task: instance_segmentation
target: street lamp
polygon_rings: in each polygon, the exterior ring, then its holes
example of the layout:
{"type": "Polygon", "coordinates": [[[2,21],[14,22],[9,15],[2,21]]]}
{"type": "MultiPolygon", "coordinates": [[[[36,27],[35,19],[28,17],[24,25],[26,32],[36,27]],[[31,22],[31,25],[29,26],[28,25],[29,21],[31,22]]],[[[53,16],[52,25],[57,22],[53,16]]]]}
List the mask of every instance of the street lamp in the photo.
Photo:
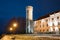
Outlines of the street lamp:
{"type": "Polygon", "coordinates": [[[13,23],[13,27],[17,27],[17,23],[13,23]]]}
{"type": "Polygon", "coordinates": [[[12,27],[8,30],[12,31],[14,29],[12,27]]]}
{"type": "Polygon", "coordinates": [[[12,24],[9,29],[10,32],[13,33],[14,33],[16,28],[17,28],[18,24],[19,23],[16,22],[12,23],[12,24]]]}

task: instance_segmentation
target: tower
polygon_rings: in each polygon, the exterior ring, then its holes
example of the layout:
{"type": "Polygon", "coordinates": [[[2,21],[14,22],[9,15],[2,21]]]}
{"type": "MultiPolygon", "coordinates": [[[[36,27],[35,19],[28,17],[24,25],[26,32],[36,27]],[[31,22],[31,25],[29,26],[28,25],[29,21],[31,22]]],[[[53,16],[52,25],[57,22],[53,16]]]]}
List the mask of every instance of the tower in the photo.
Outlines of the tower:
{"type": "Polygon", "coordinates": [[[33,7],[31,6],[27,6],[26,9],[26,33],[33,33],[33,7]]]}

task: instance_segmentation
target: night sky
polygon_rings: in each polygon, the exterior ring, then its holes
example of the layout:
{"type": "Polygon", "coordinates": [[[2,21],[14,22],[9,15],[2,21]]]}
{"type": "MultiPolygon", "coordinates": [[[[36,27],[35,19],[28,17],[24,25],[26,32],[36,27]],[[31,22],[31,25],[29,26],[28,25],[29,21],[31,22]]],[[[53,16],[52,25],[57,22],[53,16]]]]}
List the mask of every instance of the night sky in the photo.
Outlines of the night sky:
{"type": "Polygon", "coordinates": [[[3,30],[5,26],[9,21],[11,18],[16,17],[16,18],[20,17],[24,17],[25,19],[26,15],[26,6],[30,6],[28,5],[33,6],[34,9],[33,12],[34,10],[33,15],[34,20],[35,20],[40,17],[54,11],[59,10],[60,10],[60,0],[0,0],[0,33],[4,31],[5,30],[3,30]]]}

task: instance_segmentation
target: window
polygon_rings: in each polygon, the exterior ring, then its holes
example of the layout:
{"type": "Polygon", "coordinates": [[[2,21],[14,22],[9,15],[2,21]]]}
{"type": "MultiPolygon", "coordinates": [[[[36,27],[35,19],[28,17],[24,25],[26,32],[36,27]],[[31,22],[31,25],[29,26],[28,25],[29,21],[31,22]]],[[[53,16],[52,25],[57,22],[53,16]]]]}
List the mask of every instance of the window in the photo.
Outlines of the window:
{"type": "Polygon", "coordinates": [[[43,26],[44,28],[44,23],[43,26]]]}
{"type": "Polygon", "coordinates": [[[41,24],[41,21],[40,22],[41,24]]]}
{"type": "Polygon", "coordinates": [[[54,22],[53,25],[54,27],[54,22]]]}
{"type": "Polygon", "coordinates": [[[41,25],[40,26],[41,28],[41,25]]]}
{"type": "Polygon", "coordinates": [[[55,31],[55,29],[52,30],[55,31]]]}
{"type": "Polygon", "coordinates": [[[59,19],[59,17],[56,18],[59,19]]]}
{"type": "Polygon", "coordinates": [[[60,27],[59,30],[60,32],[60,27]]]}
{"type": "Polygon", "coordinates": [[[60,25],[60,22],[58,22],[58,25],[60,25]]]}
{"type": "Polygon", "coordinates": [[[40,31],[41,33],[41,30],[40,31]]]}
{"type": "Polygon", "coordinates": [[[45,31],[44,29],[43,32],[45,31]]]}
{"type": "Polygon", "coordinates": [[[47,26],[48,28],[48,23],[47,26]]]}
{"type": "Polygon", "coordinates": [[[29,10],[27,10],[27,13],[29,13],[29,10]]]}
{"type": "Polygon", "coordinates": [[[48,21],[47,19],[46,22],[48,21]]]}
{"type": "Polygon", "coordinates": [[[54,18],[51,19],[54,20],[54,18]]]}
{"type": "Polygon", "coordinates": [[[48,33],[48,28],[47,31],[48,33]]]}
{"type": "Polygon", "coordinates": [[[37,26],[34,27],[37,28],[37,26]]]}

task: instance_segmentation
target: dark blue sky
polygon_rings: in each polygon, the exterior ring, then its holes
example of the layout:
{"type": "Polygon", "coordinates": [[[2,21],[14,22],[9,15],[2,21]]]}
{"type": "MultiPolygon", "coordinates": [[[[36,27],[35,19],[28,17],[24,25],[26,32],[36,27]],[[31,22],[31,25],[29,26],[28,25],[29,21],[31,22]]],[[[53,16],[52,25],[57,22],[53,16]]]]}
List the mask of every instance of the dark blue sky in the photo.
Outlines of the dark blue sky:
{"type": "MultiPolygon", "coordinates": [[[[8,22],[11,18],[16,17],[26,17],[26,6],[30,6],[29,5],[33,6],[34,10],[33,14],[35,15],[33,15],[34,19],[35,20],[41,16],[45,15],[51,12],[58,10],[60,10],[60,0],[0,0],[0,27],[4,27],[8,22]]],[[[0,29],[1,31],[2,29],[3,28],[0,29]]]]}
{"type": "Polygon", "coordinates": [[[26,6],[31,5],[34,7],[34,19],[36,19],[41,16],[51,12],[53,11],[60,10],[60,0],[0,0],[0,18],[10,18],[15,16],[16,17],[20,17],[18,16],[25,17],[26,15],[26,11],[25,13],[26,9],[25,11],[26,7],[26,6]]]}

